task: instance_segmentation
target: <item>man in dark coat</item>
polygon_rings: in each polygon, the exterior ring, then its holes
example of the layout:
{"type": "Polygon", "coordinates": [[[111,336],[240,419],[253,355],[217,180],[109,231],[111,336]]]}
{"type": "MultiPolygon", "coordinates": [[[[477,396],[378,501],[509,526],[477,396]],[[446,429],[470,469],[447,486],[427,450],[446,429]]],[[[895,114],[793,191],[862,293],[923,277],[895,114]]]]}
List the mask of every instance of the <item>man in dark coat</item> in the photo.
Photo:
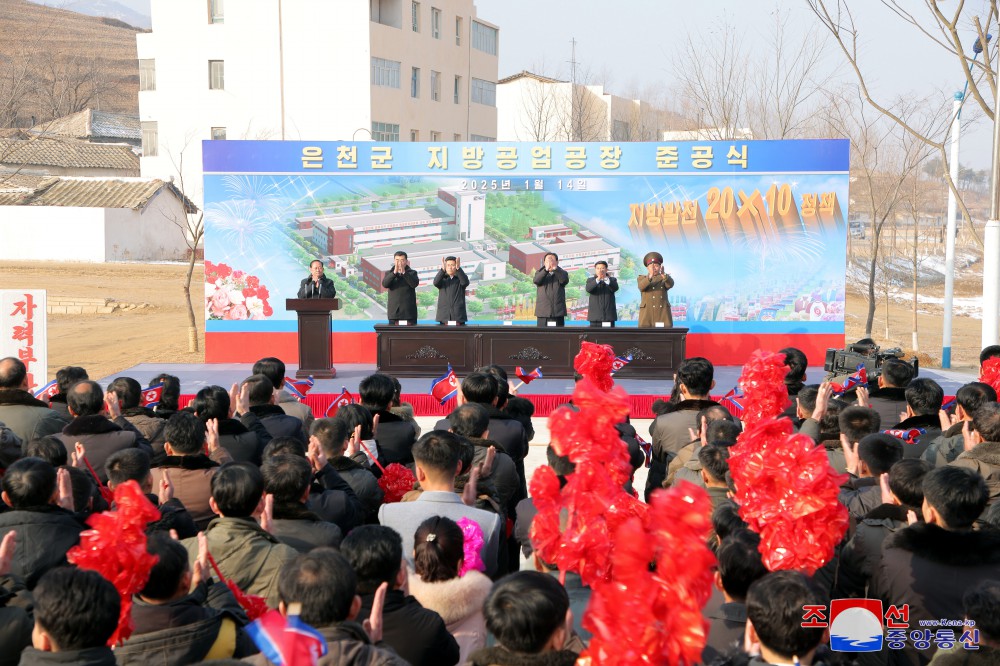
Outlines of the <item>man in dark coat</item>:
{"type": "Polygon", "coordinates": [[[567,313],[566,304],[565,288],[569,281],[569,276],[567,272],[558,266],[558,255],[552,252],[545,254],[542,266],[534,273],[533,281],[537,288],[535,312],[538,326],[563,326],[565,317],[567,313]]]}
{"type": "Polygon", "coordinates": [[[68,473],[63,471],[66,480],[57,482],[57,471],[52,465],[37,458],[23,458],[8,467],[2,481],[3,501],[13,509],[0,514],[0,538],[15,530],[17,542],[10,572],[24,580],[29,590],[34,588],[40,577],[49,570],[67,563],[66,552],[78,543],[80,532],[87,527],[68,507],[72,507],[72,493],[68,473]],[[58,493],[59,501],[58,505],[51,501],[58,493]]]}
{"type": "Polygon", "coordinates": [[[602,327],[606,321],[613,328],[617,319],[615,292],[619,289],[617,279],[608,274],[608,263],[602,260],[595,263],[595,275],[588,278],[584,288],[589,295],[588,310],[588,317],[591,327],[602,327]]]}
{"type": "MultiPolygon", "coordinates": [[[[988,492],[984,479],[974,470],[948,465],[930,471],[923,480],[924,499],[922,510],[924,521],[904,528],[886,539],[880,564],[872,582],[871,598],[882,599],[884,605],[909,606],[909,628],[922,627],[924,622],[946,619],[960,620],[964,617],[962,598],[966,589],[984,580],[1000,578],[1000,533],[991,530],[973,531],[973,524],[986,507],[988,492]]],[[[888,663],[921,666],[928,663],[936,648],[933,642],[925,649],[917,649],[909,639],[902,650],[888,650],[888,663]]]]}
{"type": "Polygon", "coordinates": [[[161,450],[165,441],[164,436],[165,420],[158,418],[152,410],[141,405],[143,389],[136,379],[129,377],[118,377],[111,382],[108,387],[108,393],[114,393],[118,398],[122,416],[144,436],[150,443],[154,450],[161,450]]]}
{"type": "Polygon", "coordinates": [[[914,370],[913,366],[898,359],[890,358],[883,363],[877,382],[877,388],[870,390],[869,403],[871,408],[879,413],[884,428],[901,421],[901,413],[906,410],[906,403],[905,390],[914,376],[914,370]]]}
{"type": "Polygon", "coordinates": [[[273,518],[270,532],[281,542],[291,546],[301,553],[309,551],[316,547],[338,547],[344,534],[336,523],[323,521],[320,517],[307,509],[303,499],[308,498],[312,476],[312,469],[308,460],[296,455],[284,454],[271,457],[265,461],[261,469],[265,484],[265,492],[274,496],[273,518]]]}
{"type": "Polygon", "coordinates": [[[767,574],[759,549],[760,536],[748,530],[740,530],[722,540],[717,552],[718,568],[714,575],[715,588],[722,593],[721,604],[716,605],[710,601],[703,614],[709,622],[708,632],[701,658],[705,664],[733,652],[735,648],[742,649],[747,617],[746,598],[749,587],[753,582],[767,574]]]}
{"type": "Polygon", "coordinates": [[[325,276],[323,264],[321,260],[313,260],[310,264],[310,276],[302,280],[297,295],[298,299],[323,298],[336,298],[336,289],[333,280],[325,276]]]}
{"type": "Polygon", "coordinates": [[[87,380],[76,383],[70,390],[67,403],[74,420],[65,426],[59,437],[63,442],[68,452],[73,452],[77,441],[85,446],[87,459],[98,473],[102,482],[106,481],[104,466],[108,458],[114,452],[128,448],[137,447],[152,455],[152,447],[137,429],[122,416],[118,400],[110,393],[107,400],[102,387],[95,382],[87,380]]]}
{"type": "Polygon", "coordinates": [[[232,417],[234,413],[229,393],[222,387],[213,385],[200,389],[191,405],[198,419],[204,423],[214,419],[218,424],[219,445],[228,451],[234,462],[251,462],[257,465],[261,464],[263,450],[273,438],[261,420],[246,406],[237,419],[232,417]]]}
{"type": "Polygon", "coordinates": [[[895,463],[903,459],[903,444],[896,438],[883,433],[875,433],[862,438],[855,447],[846,442],[846,436],[842,436],[848,478],[841,486],[838,498],[840,502],[846,506],[853,518],[860,520],[871,511],[882,504],[882,498],[879,477],[890,470],[895,463]]]}
{"type": "Polygon", "coordinates": [[[50,408],[57,412],[67,420],[73,420],[68,411],[67,400],[68,393],[71,386],[79,381],[90,379],[86,369],[78,366],[66,366],[57,371],[56,376],[56,381],[59,392],[51,396],[48,400],[50,408]]]}
{"type": "Polygon", "coordinates": [[[367,457],[360,449],[360,435],[357,443],[354,442],[354,431],[343,418],[322,418],[314,421],[310,435],[310,447],[317,443],[329,463],[352,489],[363,506],[364,514],[364,522],[373,522],[384,499],[384,494],[371,470],[367,457]],[[351,445],[350,455],[346,455],[349,441],[351,445]]]}
{"type": "Polygon", "coordinates": [[[243,386],[248,386],[249,409],[261,422],[272,438],[285,436],[295,438],[305,445],[308,439],[303,428],[303,423],[299,418],[286,414],[284,410],[274,404],[276,397],[273,384],[266,376],[258,374],[244,380],[243,386]]]}
{"type": "Polygon", "coordinates": [[[452,321],[460,325],[464,325],[468,318],[466,308],[465,291],[470,284],[470,280],[460,266],[460,259],[454,256],[448,256],[443,259],[441,268],[433,279],[433,286],[439,290],[437,306],[436,319],[442,325],[452,321]]]}
{"type": "Polygon", "coordinates": [[[906,403],[906,417],[886,432],[904,441],[904,456],[908,458],[920,458],[932,442],[942,434],[939,414],[943,399],[943,390],[937,382],[926,378],[917,378],[910,381],[904,392],[906,403]]]}
{"type": "Polygon", "coordinates": [[[1000,501],[1000,404],[988,403],[979,408],[974,414],[971,428],[967,427],[969,443],[973,447],[963,452],[950,464],[975,470],[985,479],[989,492],[989,505],[1000,501]]]}
{"type": "Polygon", "coordinates": [[[371,612],[376,592],[383,583],[388,584],[383,611],[383,640],[405,660],[414,666],[451,666],[458,663],[460,656],[459,647],[439,614],[423,607],[415,598],[405,593],[402,588],[406,580],[407,572],[402,566],[403,548],[400,535],[391,528],[377,525],[367,525],[354,530],[342,541],[341,552],[351,565],[357,577],[357,591],[361,598],[360,614],[366,618],[371,612]]]}
{"type": "Polygon", "coordinates": [[[393,413],[390,408],[395,392],[391,377],[381,373],[376,373],[363,379],[359,385],[359,395],[362,405],[370,411],[373,417],[378,417],[378,424],[373,436],[377,442],[379,462],[384,466],[396,462],[406,465],[413,461],[411,450],[417,438],[417,429],[414,423],[393,413]]]}
{"type": "Polygon", "coordinates": [[[69,417],[61,415],[49,407],[46,403],[34,398],[28,390],[27,369],[23,362],[17,358],[7,357],[0,360],[0,421],[13,431],[25,443],[49,435],[58,434],[69,421],[69,417]]]}
{"type": "Polygon", "coordinates": [[[389,324],[397,325],[404,321],[407,325],[416,325],[418,313],[415,290],[419,283],[419,274],[410,267],[406,252],[398,251],[394,254],[394,266],[385,272],[381,285],[388,290],[387,313],[389,324]]]}
{"type": "Polygon", "coordinates": [[[964,441],[963,430],[966,421],[972,422],[974,413],[983,405],[997,402],[997,394],[992,386],[979,382],[972,382],[963,386],[956,392],[954,413],[950,420],[952,424],[933,440],[921,456],[925,460],[936,466],[941,466],[955,460],[964,450],[964,441]]]}

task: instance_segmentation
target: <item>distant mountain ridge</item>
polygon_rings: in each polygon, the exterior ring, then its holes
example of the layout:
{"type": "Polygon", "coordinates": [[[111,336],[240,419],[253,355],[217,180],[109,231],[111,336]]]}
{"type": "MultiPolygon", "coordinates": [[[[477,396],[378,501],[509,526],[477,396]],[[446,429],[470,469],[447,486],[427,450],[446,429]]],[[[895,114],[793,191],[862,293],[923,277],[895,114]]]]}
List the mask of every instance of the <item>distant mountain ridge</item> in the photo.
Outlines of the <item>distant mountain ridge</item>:
{"type": "Polygon", "coordinates": [[[151,29],[151,19],[150,0],[28,0],[34,3],[71,11],[90,16],[112,18],[138,28],[151,29]]]}

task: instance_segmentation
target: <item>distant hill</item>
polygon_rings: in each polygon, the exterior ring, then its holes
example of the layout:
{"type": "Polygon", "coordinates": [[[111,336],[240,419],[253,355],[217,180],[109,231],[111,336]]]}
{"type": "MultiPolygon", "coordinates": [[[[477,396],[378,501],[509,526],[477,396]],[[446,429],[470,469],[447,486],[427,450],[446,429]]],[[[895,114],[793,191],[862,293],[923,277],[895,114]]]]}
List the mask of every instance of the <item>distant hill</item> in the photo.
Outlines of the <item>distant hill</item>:
{"type": "Polygon", "coordinates": [[[138,67],[136,43],[137,29],[126,26],[119,19],[93,17],[22,0],[1,0],[0,6],[0,73],[0,127],[26,127],[43,122],[88,108],[121,113],[138,114],[138,67]]]}
{"type": "Polygon", "coordinates": [[[90,16],[112,18],[138,28],[151,29],[151,21],[150,0],[30,0],[34,3],[67,10],[90,16]]]}

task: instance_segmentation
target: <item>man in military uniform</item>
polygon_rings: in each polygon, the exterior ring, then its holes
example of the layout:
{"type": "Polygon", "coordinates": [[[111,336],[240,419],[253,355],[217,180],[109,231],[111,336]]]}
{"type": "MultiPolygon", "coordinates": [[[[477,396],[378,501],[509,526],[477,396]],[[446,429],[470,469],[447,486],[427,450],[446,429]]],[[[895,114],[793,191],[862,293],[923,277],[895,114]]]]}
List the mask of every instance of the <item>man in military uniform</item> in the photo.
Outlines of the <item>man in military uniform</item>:
{"type": "Polygon", "coordinates": [[[641,298],[638,323],[638,327],[654,327],[659,321],[667,328],[672,328],[673,323],[670,303],[666,292],[674,286],[674,281],[670,275],[663,272],[663,259],[661,254],[657,252],[650,252],[645,255],[643,262],[647,269],[647,276],[638,276],[638,287],[641,293],[641,298]]]}

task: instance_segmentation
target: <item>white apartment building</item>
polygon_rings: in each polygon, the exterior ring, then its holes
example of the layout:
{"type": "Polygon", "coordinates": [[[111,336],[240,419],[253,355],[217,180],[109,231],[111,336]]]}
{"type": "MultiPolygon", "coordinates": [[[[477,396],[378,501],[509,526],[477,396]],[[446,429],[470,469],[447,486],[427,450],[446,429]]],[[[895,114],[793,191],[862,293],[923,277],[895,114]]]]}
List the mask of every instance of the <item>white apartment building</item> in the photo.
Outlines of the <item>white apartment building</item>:
{"type": "Polygon", "coordinates": [[[139,103],[143,137],[142,175],[166,178],[181,173],[186,194],[199,206],[203,204],[201,141],[211,139],[345,141],[494,141],[497,136],[496,88],[500,31],[495,25],[478,18],[473,0],[252,0],[151,0],[152,32],[137,34],[140,81],[139,103]]]}
{"type": "Polygon", "coordinates": [[[658,141],[666,125],[667,115],[648,102],[620,97],[606,92],[602,85],[587,85],[560,80],[524,71],[499,80],[497,87],[498,141],[658,141]]]}

